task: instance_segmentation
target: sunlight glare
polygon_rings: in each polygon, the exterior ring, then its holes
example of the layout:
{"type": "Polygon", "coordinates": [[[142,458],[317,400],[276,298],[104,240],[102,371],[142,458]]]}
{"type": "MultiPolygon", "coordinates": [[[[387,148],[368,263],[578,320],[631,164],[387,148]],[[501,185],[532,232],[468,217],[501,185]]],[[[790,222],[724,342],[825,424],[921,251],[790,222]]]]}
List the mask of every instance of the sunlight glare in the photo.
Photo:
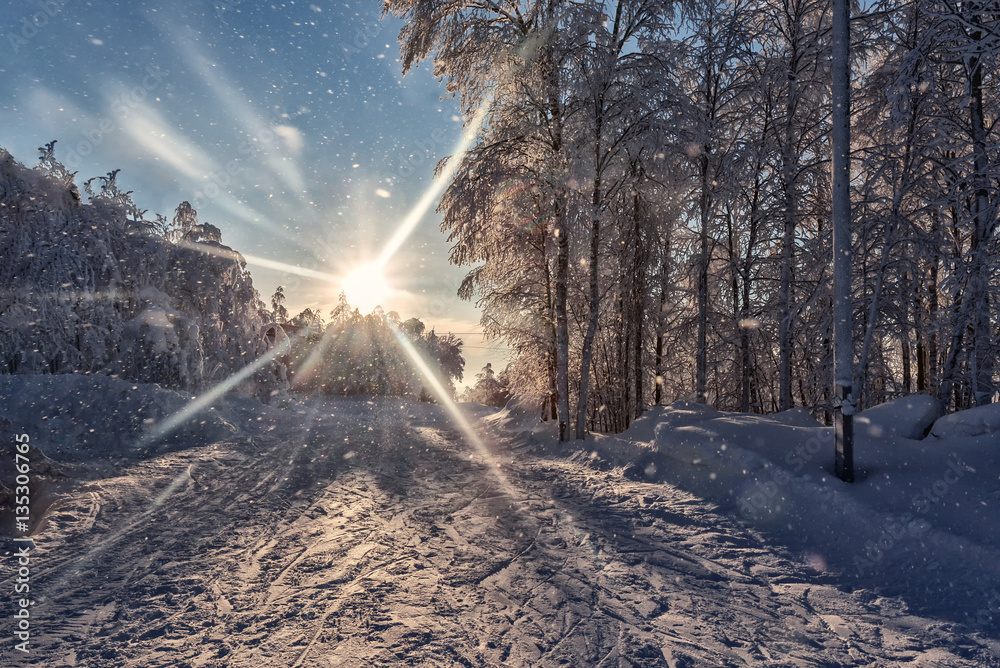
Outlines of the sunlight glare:
{"type": "Polygon", "coordinates": [[[370,314],[377,306],[385,307],[386,301],[390,296],[392,291],[380,266],[376,264],[365,264],[355,268],[346,275],[341,282],[341,290],[346,293],[347,300],[350,305],[360,310],[362,314],[370,314]]]}
{"type": "Polygon", "coordinates": [[[454,148],[447,162],[437,173],[431,185],[402,222],[388,242],[378,260],[378,266],[385,266],[392,258],[438,199],[457,170],[465,154],[474,142],[478,132],[484,123],[491,106],[492,97],[487,96],[465,128],[462,136],[454,148]]]}
{"type": "Polygon", "coordinates": [[[158,423],[138,441],[141,446],[147,446],[170,433],[213,404],[227,392],[235,388],[244,381],[250,378],[258,371],[278,357],[291,351],[292,339],[289,337],[264,354],[259,357],[252,363],[205,391],[198,397],[194,398],[179,411],[158,423]]]}

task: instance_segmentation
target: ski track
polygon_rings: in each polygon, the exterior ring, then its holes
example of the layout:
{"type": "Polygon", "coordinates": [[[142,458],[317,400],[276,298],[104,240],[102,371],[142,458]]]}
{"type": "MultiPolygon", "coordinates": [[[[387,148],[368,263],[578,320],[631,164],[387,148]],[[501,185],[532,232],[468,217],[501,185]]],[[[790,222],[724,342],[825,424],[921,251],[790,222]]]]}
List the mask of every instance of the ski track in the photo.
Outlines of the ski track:
{"type": "MultiPolygon", "coordinates": [[[[0,652],[4,665],[133,667],[272,666],[1000,666],[988,646],[945,623],[909,615],[900,602],[865,592],[847,593],[764,544],[756,534],[717,514],[710,505],[670,486],[630,482],[615,472],[594,471],[583,461],[535,457],[496,436],[488,440],[511,486],[502,485],[482,453],[475,452],[445,420],[414,422],[388,403],[361,422],[311,416],[286,438],[258,437],[175,453],[131,466],[117,477],[84,484],[53,507],[33,555],[34,640],[30,656],[13,652],[8,641],[0,652]]],[[[0,588],[13,589],[8,557],[0,588]]]]}

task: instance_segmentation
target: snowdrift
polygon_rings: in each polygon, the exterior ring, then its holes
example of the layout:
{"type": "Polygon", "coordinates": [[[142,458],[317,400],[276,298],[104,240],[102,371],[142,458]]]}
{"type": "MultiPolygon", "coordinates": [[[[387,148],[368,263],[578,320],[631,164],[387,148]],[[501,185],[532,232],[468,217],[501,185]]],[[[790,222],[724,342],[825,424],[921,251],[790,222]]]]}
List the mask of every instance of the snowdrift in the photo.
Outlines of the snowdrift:
{"type": "MultiPolygon", "coordinates": [[[[989,404],[945,416],[935,421],[930,431],[931,436],[942,439],[984,436],[997,436],[1000,432],[1000,404],[989,404]]],[[[1000,436],[996,442],[1000,446],[1000,436]]]]}
{"type": "Polygon", "coordinates": [[[941,416],[941,407],[938,401],[926,395],[913,395],[884,403],[862,412],[855,416],[854,423],[855,432],[861,435],[872,437],[900,437],[919,440],[925,437],[937,418],[941,416]]]}
{"type": "MultiPolygon", "coordinates": [[[[655,484],[669,483],[717,504],[720,510],[760,530],[767,538],[792,550],[822,578],[832,578],[845,587],[872,589],[901,597],[918,610],[996,632],[996,619],[1000,619],[1000,469],[1000,411],[992,406],[938,418],[938,404],[928,397],[904,397],[856,415],[855,457],[858,482],[845,485],[833,476],[834,433],[800,409],[772,415],[726,413],[688,401],[650,409],[621,435],[593,437],[580,451],[580,443],[568,443],[579,455],[621,466],[626,477],[655,484]]],[[[553,438],[551,431],[535,429],[531,438],[541,441],[553,438]]]]}

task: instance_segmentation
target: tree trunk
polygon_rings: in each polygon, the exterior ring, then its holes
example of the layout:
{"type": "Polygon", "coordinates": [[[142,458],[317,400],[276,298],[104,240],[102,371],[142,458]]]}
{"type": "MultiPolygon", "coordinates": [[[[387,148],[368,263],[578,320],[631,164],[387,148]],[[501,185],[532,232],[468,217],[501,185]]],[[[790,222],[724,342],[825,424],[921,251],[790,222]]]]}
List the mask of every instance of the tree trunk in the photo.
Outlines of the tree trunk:
{"type": "MultiPolygon", "coordinates": [[[[975,195],[973,199],[973,218],[971,283],[973,340],[971,355],[977,367],[971,378],[973,397],[977,406],[991,403],[995,388],[993,383],[994,359],[995,352],[991,322],[988,284],[990,268],[985,256],[988,252],[992,224],[989,218],[989,157],[987,153],[987,133],[983,105],[983,83],[982,60],[977,54],[969,57],[970,101],[970,118],[972,133],[975,176],[975,195]]],[[[973,43],[980,43],[984,37],[981,28],[981,2],[969,2],[969,22],[977,28],[969,35],[973,43]]]]}
{"type": "Polygon", "coordinates": [[[600,180],[596,179],[594,187],[594,197],[590,252],[590,309],[588,323],[581,351],[580,372],[580,388],[576,427],[576,440],[586,439],[586,413],[588,401],[590,368],[594,338],[596,334],[599,318],[599,307],[600,303],[598,262],[599,256],[600,230],[600,208],[598,204],[600,197],[600,180]]]}
{"type": "MultiPolygon", "coordinates": [[[[633,237],[635,249],[635,260],[633,274],[634,287],[633,294],[632,320],[634,337],[633,344],[634,348],[633,355],[635,394],[635,406],[632,417],[637,418],[642,414],[645,408],[644,387],[644,374],[642,353],[643,349],[643,327],[645,318],[646,266],[648,259],[648,253],[642,238],[642,203],[637,185],[633,192],[633,237]]],[[[635,178],[642,178],[638,174],[635,178]]]]}
{"type": "Polygon", "coordinates": [[[552,285],[552,278],[547,253],[548,245],[543,243],[543,258],[545,282],[546,311],[549,330],[549,338],[546,357],[546,368],[548,379],[548,395],[542,406],[542,421],[557,420],[558,389],[557,380],[557,334],[552,285]]]}
{"type": "Polygon", "coordinates": [[[900,337],[901,351],[903,370],[903,384],[907,394],[912,393],[911,347],[907,331],[904,329],[901,333],[900,337]]]}
{"type": "MultiPolygon", "coordinates": [[[[566,441],[569,436],[570,417],[569,404],[569,344],[568,299],[569,263],[570,248],[565,196],[561,185],[556,185],[553,204],[554,209],[556,257],[555,298],[557,379],[559,434],[560,441],[566,441]]],[[[561,87],[557,68],[550,62],[547,80],[547,102],[551,125],[552,141],[551,149],[554,156],[559,156],[564,152],[562,131],[563,111],[560,95],[561,87]]],[[[551,54],[546,52],[542,57],[551,58],[551,54]]],[[[555,11],[550,5],[549,10],[555,11]]]]}
{"type": "MultiPolygon", "coordinates": [[[[779,410],[786,410],[792,408],[791,369],[792,343],[792,311],[791,298],[792,266],[794,259],[795,221],[795,205],[789,201],[785,206],[782,245],[781,272],[779,290],[779,410]]],[[[789,192],[789,199],[794,198],[794,194],[789,192]]]]}
{"type": "MultiPolygon", "coordinates": [[[[951,338],[947,353],[942,364],[939,398],[946,409],[954,396],[956,410],[961,408],[961,396],[956,385],[956,376],[958,369],[958,362],[965,338],[971,315],[971,308],[973,301],[969,292],[969,287],[968,283],[964,292],[959,293],[953,306],[958,308],[952,323],[951,338]]],[[[953,207],[950,213],[953,226],[957,227],[959,218],[958,211],[953,207]]]]}
{"type": "Polygon", "coordinates": [[[917,374],[916,383],[917,387],[916,391],[919,393],[923,392],[927,387],[926,380],[926,375],[927,359],[925,345],[923,341],[921,332],[918,329],[915,349],[916,351],[916,358],[917,374]]]}
{"type": "Polygon", "coordinates": [[[797,188],[799,160],[795,138],[795,126],[799,102],[798,74],[802,29],[802,16],[789,16],[789,49],[786,73],[787,95],[785,102],[784,135],[781,149],[783,209],[783,224],[778,302],[779,331],[778,340],[779,367],[778,372],[779,379],[778,410],[788,410],[793,406],[792,391],[793,304],[792,285],[793,276],[795,236],[798,214],[797,188]]]}
{"type": "Polygon", "coordinates": [[[903,272],[901,283],[901,293],[904,297],[904,303],[901,305],[902,313],[899,320],[900,334],[900,347],[903,370],[903,384],[907,394],[911,394],[913,386],[912,369],[912,349],[909,336],[911,325],[910,315],[911,311],[909,302],[905,296],[913,294],[914,289],[908,272],[903,272]]]}
{"type": "Polygon", "coordinates": [[[619,394],[621,398],[615,418],[624,425],[623,429],[627,427],[630,418],[632,385],[630,375],[632,367],[633,334],[631,326],[631,314],[627,312],[626,300],[619,298],[619,313],[620,321],[623,327],[623,334],[619,338],[622,344],[620,353],[621,367],[621,382],[622,388],[619,394]]]}
{"type": "Polygon", "coordinates": [[[665,382],[663,363],[664,338],[663,334],[664,322],[664,314],[667,297],[669,274],[669,259],[671,251],[671,239],[669,229],[664,243],[663,254],[661,259],[660,294],[658,309],[656,316],[656,336],[654,370],[655,376],[654,405],[658,406],[662,404],[663,396],[663,386],[665,382]]]}
{"type": "MultiPolygon", "coordinates": [[[[940,381],[939,370],[939,355],[938,334],[936,330],[929,332],[927,348],[929,387],[934,388],[939,387],[940,381]]],[[[928,285],[928,302],[929,320],[937,315],[939,306],[938,293],[938,269],[939,257],[935,253],[929,270],[928,285]]],[[[933,236],[936,232],[936,217],[932,221],[931,232],[933,236]]]]}
{"type": "Polygon", "coordinates": [[[869,405],[869,399],[866,395],[868,360],[873,339],[880,311],[881,299],[888,267],[891,247],[895,237],[895,224],[893,223],[887,232],[885,242],[882,249],[879,265],[876,274],[876,281],[868,311],[864,337],[857,368],[857,380],[856,385],[860,394],[865,397],[862,406],[869,405]]]}
{"type": "MultiPolygon", "coordinates": [[[[750,301],[751,297],[750,280],[753,264],[753,256],[761,220],[760,206],[763,183],[762,178],[763,166],[762,153],[758,153],[755,165],[753,191],[749,215],[750,227],[745,254],[743,258],[740,276],[742,283],[740,314],[741,388],[741,411],[748,413],[751,409],[751,397],[753,393],[752,380],[753,370],[750,351],[750,338],[751,320],[750,301]]],[[[768,134],[770,117],[766,115],[761,133],[762,140],[768,134]]]]}
{"type": "Polygon", "coordinates": [[[700,211],[700,246],[697,291],[697,319],[696,382],[696,401],[703,404],[707,403],[707,333],[708,295],[709,243],[709,225],[711,213],[711,200],[709,191],[710,147],[704,145],[701,160],[701,190],[699,203],[700,211]]]}
{"type": "Polygon", "coordinates": [[[636,314],[637,326],[634,331],[633,340],[633,371],[634,393],[634,408],[628,421],[630,423],[631,419],[639,417],[644,411],[644,377],[642,361],[642,322],[643,312],[640,304],[636,314]]]}
{"type": "MultiPolygon", "coordinates": [[[[590,272],[589,319],[581,351],[579,404],[577,408],[576,439],[581,440],[586,438],[586,414],[588,401],[590,368],[594,338],[598,329],[600,311],[599,272],[599,253],[601,218],[603,205],[602,176],[605,157],[603,147],[603,130],[605,103],[604,94],[601,90],[595,101],[595,108],[593,146],[594,169],[591,204],[591,239],[588,268],[590,272]]],[[[621,5],[619,5],[615,22],[614,35],[618,34],[618,26],[621,19],[621,5]]]]}
{"type": "Polygon", "coordinates": [[[556,230],[555,228],[557,253],[556,262],[556,298],[555,303],[556,325],[557,377],[559,435],[561,442],[568,439],[569,399],[568,368],[569,358],[569,340],[567,307],[569,252],[568,236],[564,218],[564,213],[560,210],[556,230]]]}

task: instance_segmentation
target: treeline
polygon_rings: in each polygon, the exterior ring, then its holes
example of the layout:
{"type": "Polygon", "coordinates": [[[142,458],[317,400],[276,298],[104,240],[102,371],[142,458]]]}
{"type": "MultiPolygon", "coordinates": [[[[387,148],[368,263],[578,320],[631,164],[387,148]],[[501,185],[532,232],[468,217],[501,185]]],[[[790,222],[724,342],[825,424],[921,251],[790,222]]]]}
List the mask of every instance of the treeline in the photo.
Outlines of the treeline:
{"type": "Polygon", "coordinates": [[[462,396],[463,401],[482,404],[500,408],[504,407],[511,397],[509,385],[509,377],[506,369],[498,375],[493,371],[491,363],[487,363],[480,372],[476,374],[476,382],[465,390],[462,396]]]}
{"type": "MultiPolygon", "coordinates": [[[[304,392],[319,392],[332,395],[411,396],[424,401],[436,401],[431,385],[415,365],[403,346],[410,346],[427,365],[450,396],[455,396],[454,382],[462,380],[465,363],[462,353],[463,342],[452,334],[438,335],[417,318],[402,320],[396,312],[383,313],[380,308],[366,316],[348,304],[345,294],[341,293],[337,306],[330,313],[330,322],[326,324],[319,313],[309,308],[280,326],[293,337],[290,355],[283,361],[287,366],[291,389],[304,392]]],[[[279,316],[283,309],[284,292],[280,286],[271,301],[279,316]]]]}
{"type": "MultiPolygon", "coordinates": [[[[470,119],[484,106],[489,112],[439,204],[455,264],[472,266],[459,295],[479,300],[487,333],[506,341],[517,354],[509,375],[514,391],[538,397],[559,420],[563,437],[623,428],[647,406],[686,397],[730,410],[773,412],[804,404],[822,415],[832,407],[830,166],[831,144],[831,11],[823,0],[639,0],[453,3],[436,0],[385,0],[385,11],[405,20],[400,36],[404,71],[429,56],[470,119]]],[[[852,196],[856,391],[861,409],[905,393],[926,392],[953,409],[991,401],[997,391],[998,254],[996,228],[1000,170],[997,139],[1000,14],[995,2],[882,1],[855,8],[853,27],[852,196]]]]}

